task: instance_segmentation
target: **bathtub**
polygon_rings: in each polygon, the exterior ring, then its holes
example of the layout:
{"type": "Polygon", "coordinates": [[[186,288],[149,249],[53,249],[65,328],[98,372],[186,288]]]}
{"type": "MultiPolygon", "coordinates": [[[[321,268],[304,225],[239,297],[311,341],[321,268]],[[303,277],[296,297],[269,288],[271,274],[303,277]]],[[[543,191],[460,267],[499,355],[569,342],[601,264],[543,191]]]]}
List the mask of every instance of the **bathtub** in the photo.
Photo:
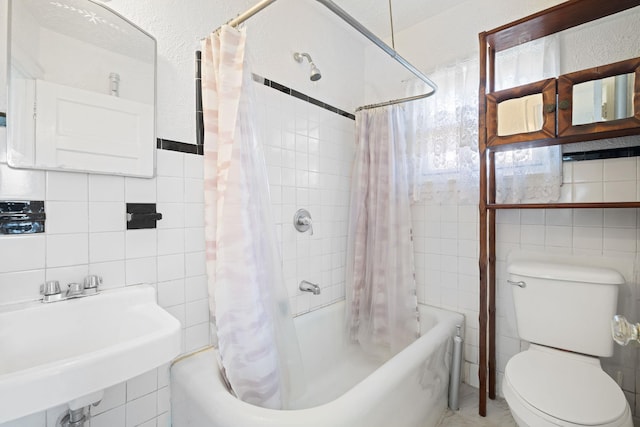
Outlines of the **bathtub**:
{"type": "Polygon", "coordinates": [[[301,427],[424,427],[435,426],[446,407],[452,339],[457,325],[463,325],[463,315],[420,304],[422,333],[418,340],[383,364],[373,361],[356,348],[343,343],[344,301],[295,318],[295,325],[298,333],[307,384],[306,393],[295,402],[292,410],[273,410],[250,405],[235,398],[227,391],[219,373],[214,348],[206,349],[178,361],[171,368],[172,427],[301,427]]]}

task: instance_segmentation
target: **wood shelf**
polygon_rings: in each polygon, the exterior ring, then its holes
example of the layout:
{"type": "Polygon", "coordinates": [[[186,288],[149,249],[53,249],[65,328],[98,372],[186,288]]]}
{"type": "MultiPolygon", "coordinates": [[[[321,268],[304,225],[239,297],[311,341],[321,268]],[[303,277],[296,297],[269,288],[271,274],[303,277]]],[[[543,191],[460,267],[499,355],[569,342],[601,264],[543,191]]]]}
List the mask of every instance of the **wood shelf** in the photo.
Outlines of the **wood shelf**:
{"type": "Polygon", "coordinates": [[[570,0],[556,6],[505,25],[490,31],[486,32],[487,43],[497,52],[534,40],[620,12],[639,5],[639,0],[570,0]]]}
{"type": "Polygon", "coordinates": [[[487,144],[487,148],[494,152],[499,152],[508,151],[516,149],[534,148],[569,144],[573,143],[630,136],[639,134],[637,129],[620,129],[618,130],[605,131],[586,135],[577,135],[549,138],[518,142],[508,142],[496,141],[491,144],[487,144]]]}
{"type": "Polygon", "coordinates": [[[487,397],[496,398],[496,379],[497,375],[496,348],[496,215],[500,209],[593,209],[616,208],[640,208],[640,202],[562,203],[526,204],[496,204],[495,153],[508,150],[559,145],[639,134],[639,129],[612,129],[611,125],[604,126],[598,125],[579,129],[594,133],[558,137],[539,135],[537,140],[527,141],[511,138],[495,138],[488,142],[487,95],[495,91],[495,58],[497,52],[639,6],[640,0],[569,0],[555,6],[491,30],[479,34],[480,53],[479,88],[478,144],[480,161],[479,241],[480,245],[479,264],[479,352],[478,356],[479,370],[479,415],[486,416],[487,397]]]}
{"type": "Polygon", "coordinates": [[[602,202],[580,203],[551,203],[529,204],[487,204],[486,208],[491,210],[514,209],[585,209],[608,208],[640,208],[640,201],[635,201],[633,202],[602,202]]]}

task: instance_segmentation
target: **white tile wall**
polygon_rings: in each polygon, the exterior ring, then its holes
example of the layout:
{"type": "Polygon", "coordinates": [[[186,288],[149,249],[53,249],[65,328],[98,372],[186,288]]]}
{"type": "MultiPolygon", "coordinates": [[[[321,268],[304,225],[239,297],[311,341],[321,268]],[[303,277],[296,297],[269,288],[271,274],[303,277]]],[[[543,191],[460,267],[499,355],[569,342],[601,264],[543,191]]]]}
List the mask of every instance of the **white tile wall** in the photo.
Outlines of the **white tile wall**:
{"type": "MultiPolygon", "coordinates": [[[[44,200],[47,214],[46,233],[33,235],[0,236],[0,305],[39,298],[39,285],[46,280],[58,280],[63,284],[81,280],[89,273],[104,276],[104,289],[149,282],[157,287],[159,303],[180,320],[183,326],[183,351],[191,351],[209,344],[209,317],[204,262],[203,215],[202,186],[202,156],[158,150],[158,176],[154,180],[74,173],[15,170],[0,163],[0,200],[21,199],[44,200]],[[126,201],[132,202],[153,202],[163,200],[157,207],[164,214],[156,229],[126,231],[126,201]]],[[[146,425],[168,426],[170,422],[168,367],[162,367],[109,389],[102,403],[92,410],[92,425],[114,427],[146,425]]],[[[11,423],[6,426],[54,426],[56,420],[66,408],[60,407],[11,423]]]]}
{"type": "Polygon", "coordinates": [[[256,86],[258,105],[258,121],[264,143],[263,147],[266,160],[274,218],[282,256],[285,281],[294,313],[301,314],[343,298],[344,294],[344,274],[351,165],[354,149],[354,121],[284,94],[264,86],[256,86]],[[292,224],[294,213],[301,208],[309,210],[313,220],[313,234],[296,232],[292,224]],[[307,280],[319,284],[322,292],[317,296],[299,291],[298,287],[300,280],[307,280]]]}
{"type": "MultiPolygon", "coordinates": [[[[420,302],[460,312],[465,314],[466,322],[465,338],[466,382],[477,386],[478,340],[478,307],[479,303],[478,264],[479,247],[478,242],[478,205],[458,204],[453,198],[445,204],[438,204],[423,202],[412,205],[412,213],[418,297],[420,302]]],[[[511,232],[505,239],[512,240],[520,239],[515,232],[511,232]]]]}
{"type": "MultiPolygon", "coordinates": [[[[517,334],[510,288],[502,285],[506,276],[506,256],[512,250],[526,250],[571,255],[616,258],[632,270],[638,251],[640,216],[636,209],[550,209],[546,210],[502,210],[497,212],[497,347],[499,386],[506,361],[524,346],[517,334]]],[[[478,207],[474,205],[459,205],[453,201],[448,204],[421,203],[413,206],[413,219],[419,301],[464,313],[467,321],[465,348],[465,381],[477,387],[478,357],[478,238],[478,207]],[[457,218],[457,235],[449,225],[451,218],[457,218]],[[457,248],[450,241],[457,241],[457,248]]],[[[617,201],[640,200],[630,189],[637,189],[638,157],[564,163],[563,193],[566,201],[617,201]]],[[[640,402],[635,393],[640,391],[640,376],[636,371],[638,351],[632,348],[616,348],[615,356],[602,363],[615,379],[619,370],[623,376],[623,387],[632,407],[640,406],[640,402]]],[[[637,276],[627,274],[627,285],[621,292],[620,312],[635,320],[639,318],[636,309],[638,294],[637,276]]]]}
{"type": "Polygon", "coordinates": [[[570,202],[600,202],[623,201],[633,201],[640,200],[640,189],[637,181],[639,160],[635,157],[625,158],[573,162],[564,164],[563,173],[563,186],[562,193],[563,201],[570,202]]]}

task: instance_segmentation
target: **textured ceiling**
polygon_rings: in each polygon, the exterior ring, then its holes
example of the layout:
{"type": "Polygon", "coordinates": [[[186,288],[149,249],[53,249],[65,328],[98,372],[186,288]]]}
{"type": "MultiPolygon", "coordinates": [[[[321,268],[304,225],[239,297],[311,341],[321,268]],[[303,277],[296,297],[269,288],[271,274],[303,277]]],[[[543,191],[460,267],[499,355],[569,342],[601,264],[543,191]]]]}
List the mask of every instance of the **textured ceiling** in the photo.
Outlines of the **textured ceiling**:
{"type": "MultiPolygon", "coordinates": [[[[332,0],[339,6],[380,38],[388,38],[391,33],[390,27],[389,0],[332,0]]],[[[461,3],[466,0],[391,0],[394,29],[396,33],[430,17],[434,16],[461,3]]],[[[246,10],[260,1],[258,0],[235,0],[233,1],[220,1],[221,5],[229,19],[246,10]]],[[[310,2],[313,0],[304,0],[310,2]]]]}
{"type": "MultiPolygon", "coordinates": [[[[397,32],[412,26],[428,18],[436,15],[463,2],[465,0],[391,0],[391,7],[393,15],[394,30],[397,32]]],[[[367,27],[372,32],[380,37],[388,37],[391,33],[390,27],[389,0],[334,0],[334,2],[367,27]]]]}
{"type": "MultiPolygon", "coordinates": [[[[43,26],[73,37],[86,38],[98,46],[107,48],[114,44],[122,46],[122,54],[152,60],[147,54],[150,40],[115,14],[110,13],[99,5],[81,0],[20,0],[19,4],[27,8],[39,22],[43,26]]],[[[390,26],[389,3],[391,1],[394,29],[396,33],[428,18],[436,15],[463,2],[464,0],[332,0],[339,6],[380,38],[388,38],[391,33],[390,26]]],[[[226,21],[243,12],[261,0],[212,0],[219,5],[226,21]]]]}

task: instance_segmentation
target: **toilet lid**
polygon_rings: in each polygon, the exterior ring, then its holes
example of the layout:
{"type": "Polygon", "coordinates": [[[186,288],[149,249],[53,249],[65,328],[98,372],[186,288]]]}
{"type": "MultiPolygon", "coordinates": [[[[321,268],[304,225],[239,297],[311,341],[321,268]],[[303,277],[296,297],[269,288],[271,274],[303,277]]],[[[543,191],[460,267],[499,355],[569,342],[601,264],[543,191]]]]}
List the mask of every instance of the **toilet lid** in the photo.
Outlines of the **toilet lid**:
{"type": "Polygon", "coordinates": [[[510,359],[505,369],[505,378],[520,397],[530,405],[554,418],[579,425],[599,425],[612,422],[624,415],[627,405],[625,397],[618,385],[598,365],[587,362],[585,357],[562,352],[558,350],[544,351],[529,350],[518,354],[510,359]]]}

